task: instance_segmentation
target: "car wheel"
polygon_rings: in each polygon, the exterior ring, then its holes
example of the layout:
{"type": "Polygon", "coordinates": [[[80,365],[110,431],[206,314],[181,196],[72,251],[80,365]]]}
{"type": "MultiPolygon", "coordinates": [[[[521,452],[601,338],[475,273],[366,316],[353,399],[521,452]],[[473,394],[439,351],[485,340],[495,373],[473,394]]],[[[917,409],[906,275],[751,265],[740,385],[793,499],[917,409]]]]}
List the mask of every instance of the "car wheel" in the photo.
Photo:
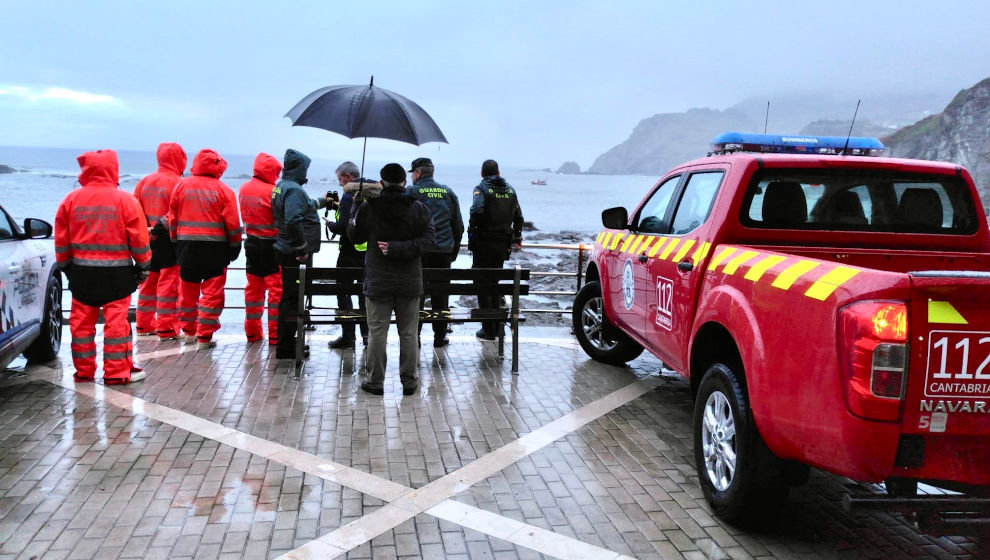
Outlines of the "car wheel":
{"type": "Polygon", "coordinates": [[[611,324],[604,313],[604,304],[599,282],[588,282],[576,295],[572,312],[573,329],[583,350],[595,360],[614,365],[622,365],[640,355],[644,348],[638,344],[611,324]]]}
{"type": "Polygon", "coordinates": [[[781,472],[782,462],[772,454],[763,441],[752,418],[747,395],[736,373],[728,365],[717,363],[709,367],[703,377],[696,397],[694,415],[694,443],[697,474],[705,497],[717,516],[730,523],[745,527],[764,526],[775,522],[788,493],[788,486],[777,473],[781,472]]]}
{"type": "Polygon", "coordinates": [[[40,362],[49,362],[56,358],[61,344],[63,319],[62,302],[62,286],[60,278],[56,273],[49,278],[45,294],[45,307],[44,314],[41,320],[41,329],[38,337],[27,349],[24,354],[28,361],[33,363],[40,362]]]}

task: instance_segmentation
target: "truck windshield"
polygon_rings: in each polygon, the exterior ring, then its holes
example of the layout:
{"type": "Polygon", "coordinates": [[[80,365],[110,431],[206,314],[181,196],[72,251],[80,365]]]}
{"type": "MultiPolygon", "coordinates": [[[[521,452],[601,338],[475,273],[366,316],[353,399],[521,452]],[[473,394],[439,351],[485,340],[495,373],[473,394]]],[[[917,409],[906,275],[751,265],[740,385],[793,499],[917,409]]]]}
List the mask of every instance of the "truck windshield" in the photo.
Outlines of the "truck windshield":
{"type": "Polygon", "coordinates": [[[831,231],[863,231],[968,235],[977,232],[978,222],[975,206],[967,183],[958,177],[901,173],[891,171],[849,170],[768,169],[756,173],[746,192],[740,218],[744,226],[755,228],[820,230],[831,231]]]}

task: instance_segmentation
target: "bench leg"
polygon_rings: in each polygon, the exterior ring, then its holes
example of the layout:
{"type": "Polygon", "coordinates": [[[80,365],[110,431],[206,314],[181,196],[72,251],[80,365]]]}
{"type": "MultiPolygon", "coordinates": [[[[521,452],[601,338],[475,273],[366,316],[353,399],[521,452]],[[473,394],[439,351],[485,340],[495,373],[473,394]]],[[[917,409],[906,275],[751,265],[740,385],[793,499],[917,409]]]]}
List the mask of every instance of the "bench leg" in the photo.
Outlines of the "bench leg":
{"type": "Polygon", "coordinates": [[[498,336],[498,356],[500,360],[504,358],[504,333],[501,328],[498,336]]]}
{"type": "Polygon", "coordinates": [[[295,355],[295,377],[299,378],[301,375],[304,357],[305,335],[305,319],[306,315],[305,304],[306,299],[305,288],[305,277],[307,270],[305,264],[299,266],[297,324],[295,355]]]}

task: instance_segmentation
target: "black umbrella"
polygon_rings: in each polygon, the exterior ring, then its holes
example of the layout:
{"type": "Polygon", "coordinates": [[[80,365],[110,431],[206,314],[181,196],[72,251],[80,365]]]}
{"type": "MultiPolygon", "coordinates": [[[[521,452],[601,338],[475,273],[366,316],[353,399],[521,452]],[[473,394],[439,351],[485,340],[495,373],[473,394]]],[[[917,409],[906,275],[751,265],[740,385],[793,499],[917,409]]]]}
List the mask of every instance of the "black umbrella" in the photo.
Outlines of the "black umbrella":
{"type": "Polygon", "coordinates": [[[349,138],[364,138],[361,171],[362,178],[366,146],[368,137],[390,139],[416,145],[432,142],[447,142],[446,138],[431,117],[416,103],[394,92],[373,86],[373,75],[368,86],[346,85],[324,87],[309,94],[284,115],[292,120],[292,126],[307,126],[322,129],[341,134],[349,138]]]}

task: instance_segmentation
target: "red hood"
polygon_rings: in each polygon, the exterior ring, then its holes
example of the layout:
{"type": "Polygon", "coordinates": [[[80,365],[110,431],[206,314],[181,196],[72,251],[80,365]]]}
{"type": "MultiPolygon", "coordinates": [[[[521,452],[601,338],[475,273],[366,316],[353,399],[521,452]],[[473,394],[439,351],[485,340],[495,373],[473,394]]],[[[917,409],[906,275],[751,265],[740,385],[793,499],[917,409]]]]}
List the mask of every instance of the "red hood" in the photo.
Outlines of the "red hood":
{"type": "Polygon", "coordinates": [[[282,169],[282,165],[280,161],[273,156],[266,153],[259,153],[254,162],[253,173],[255,177],[269,184],[275,184],[282,169]]]}
{"type": "Polygon", "coordinates": [[[227,163],[218,153],[211,149],[203,149],[195,156],[191,170],[193,175],[203,175],[218,178],[222,176],[227,167],[227,163]]]}
{"type": "Polygon", "coordinates": [[[118,168],[118,159],[115,151],[107,149],[93,152],[87,152],[76,158],[82,171],[78,177],[79,183],[85,187],[117,187],[119,175],[118,168]]]}
{"type": "Polygon", "coordinates": [[[166,171],[174,173],[181,176],[185,170],[187,162],[187,155],[181,146],[176,143],[162,143],[158,145],[157,154],[157,159],[159,166],[159,171],[166,171]]]}

